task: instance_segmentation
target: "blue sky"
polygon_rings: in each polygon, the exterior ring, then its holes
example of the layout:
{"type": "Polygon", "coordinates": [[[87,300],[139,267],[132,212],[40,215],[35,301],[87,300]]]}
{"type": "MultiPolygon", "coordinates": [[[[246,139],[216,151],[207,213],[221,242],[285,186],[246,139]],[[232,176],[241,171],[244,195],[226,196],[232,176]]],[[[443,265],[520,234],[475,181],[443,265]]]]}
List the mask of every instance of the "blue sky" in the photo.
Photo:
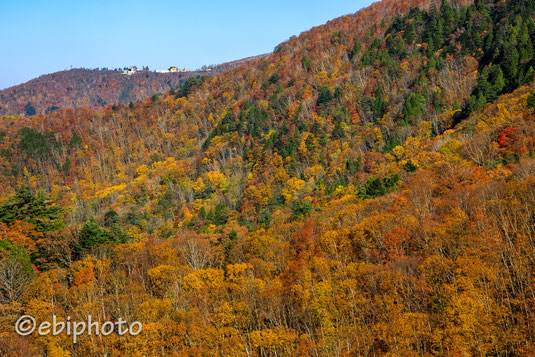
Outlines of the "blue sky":
{"type": "Polygon", "coordinates": [[[40,75],[75,67],[96,68],[106,67],[113,68],[134,65],[141,66],[148,65],[151,70],[167,68],[172,65],[194,69],[206,64],[216,64],[272,51],[275,46],[292,36],[339,16],[355,12],[373,2],[369,0],[303,0],[239,1],[235,0],[222,2],[205,0],[183,1],[155,0],[151,1],[99,0],[0,0],[0,89],[25,82],[40,75]]]}

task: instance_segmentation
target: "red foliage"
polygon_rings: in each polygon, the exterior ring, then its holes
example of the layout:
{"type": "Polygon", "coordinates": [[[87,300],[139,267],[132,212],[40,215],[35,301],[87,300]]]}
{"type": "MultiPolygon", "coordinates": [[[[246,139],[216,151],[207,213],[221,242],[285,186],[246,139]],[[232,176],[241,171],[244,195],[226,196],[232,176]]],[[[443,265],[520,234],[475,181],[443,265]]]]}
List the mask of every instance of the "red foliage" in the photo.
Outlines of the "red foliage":
{"type": "Polygon", "coordinates": [[[498,137],[497,141],[500,147],[501,148],[505,148],[509,146],[512,142],[515,132],[515,128],[509,127],[501,131],[501,132],[498,137]]]}

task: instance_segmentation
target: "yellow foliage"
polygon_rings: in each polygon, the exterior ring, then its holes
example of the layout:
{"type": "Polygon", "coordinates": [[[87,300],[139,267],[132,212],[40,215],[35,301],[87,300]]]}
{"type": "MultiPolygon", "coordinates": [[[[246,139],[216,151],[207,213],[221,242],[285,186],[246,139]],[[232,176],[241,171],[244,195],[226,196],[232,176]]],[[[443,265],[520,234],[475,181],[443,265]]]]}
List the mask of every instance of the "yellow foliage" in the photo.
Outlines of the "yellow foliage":
{"type": "Polygon", "coordinates": [[[429,121],[423,121],[418,124],[416,129],[415,131],[415,135],[423,139],[428,139],[431,137],[432,127],[432,123],[429,121]]]}
{"type": "Polygon", "coordinates": [[[175,266],[167,265],[160,265],[156,267],[151,269],[147,273],[153,283],[155,288],[158,292],[162,293],[168,289],[170,285],[176,278],[179,269],[175,266]]]}
{"type": "Polygon", "coordinates": [[[376,144],[380,147],[382,147],[384,144],[384,138],[381,129],[377,127],[374,127],[372,130],[372,135],[376,141],[376,144]]]}
{"type": "Polygon", "coordinates": [[[173,308],[171,300],[167,299],[151,299],[141,303],[139,306],[139,309],[146,322],[147,321],[155,322],[163,317],[168,315],[172,312],[173,308]]]}
{"type": "Polygon", "coordinates": [[[190,221],[193,216],[194,215],[190,213],[189,209],[185,206],[184,206],[179,214],[179,217],[183,218],[181,220],[177,225],[177,228],[181,228],[184,224],[190,221]]]}
{"type": "Polygon", "coordinates": [[[323,176],[324,171],[323,167],[321,163],[318,163],[318,164],[311,167],[306,168],[304,172],[304,177],[308,180],[312,178],[318,179],[322,174],[323,176]]]}
{"type": "Polygon", "coordinates": [[[294,177],[291,177],[286,184],[286,186],[282,189],[281,193],[287,202],[289,202],[295,194],[305,186],[306,182],[303,180],[298,179],[294,177]]]}
{"type": "Polygon", "coordinates": [[[140,227],[136,226],[131,226],[127,233],[129,236],[133,238],[133,240],[137,242],[142,240],[146,238],[148,236],[146,232],[143,231],[140,227]]]}
{"type": "Polygon", "coordinates": [[[199,177],[192,186],[195,192],[203,191],[205,188],[206,187],[202,178],[200,177],[199,177]]]}
{"type": "Polygon", "coordinates": [[[118,185],[106,188],[107,189],[100,190],[95,193],[95,196],[101,199],[102,199],[114,193],[116,193],[124,190],[127,186],[126,184],[122,184],[118,185]]]}
{"type": "Polygon", "coordinates": [[[50,339],[47,344],[47,355],[51,357],[69,357],[72,355],[69,351],[62,348],[57,345],[54,341],[54,340],[50,339]]]}
{"type": "Polygon", "coordinates": [[[285,348],[290,348],[294,344],[298,337],[298,333],[292,329],[287,329],[280,327],[282,328],[270,329],[266,329],[258,331],[252,331],[250,334],[251,342],[255,348],[260,348],[264,349],[269,352],[276,353],[276,351],[284,351],[285,348]]]}
{"type": "Polygon", "coordinates": [[[255,203],[261,205],[265,205],[268,203],[271,193],[268,187],[262,184],[257,185],[252,185],[247,188],[244,193],[245,197],[255,203]]]}
{"type": "Polygon", "coordinates": [[[461,158],[458,153],[458,150],[461,146],[462,145],[458,140],[452,139],[443,144],[438,150],[438,152],[439,152],[445,156],[448,160],[451,160],[456,161],[461,159],[461,158]]]}
{"type": "Polygon", "coordinates": [[[136,174],[139,176],[147,174],[149,170],[147,166],[145,165],[140,165],[136,170],[136,174]]]}
{"type": "Polygon", "coordinates": [[[328,79],[328,75],[327,71],[321,71],[316,75],[316,79],[320,85],[324,84],[328,79]]]}
{"type": "Polygon", "coordinates": [[[200,270],[196,270],[191,273],[187,275],[183,278],[183,286],[186,291],[194,291],[204,289],[208,289],[213,291],[222,287],[224,279],[224,270],[210,268],[208,269],[200,270]]]}
{"type": "Polygon", "coordinates": [[[394,149],[392,151],[394,155],[398,160],[402,158],[403,157],[405,153],[405,149],[401,146],[397,145],[399,146],[394,147],[394,149]]]}
{"type": "Polygon", "coordinates": [[[245,277],[247,271],[252,269],[252,265],[248,263],[239,263],[233,265],[231,264],[227,265],[226,270],[228,278],[229,281],[237,283],[242,282],[245,277]]]}
{"type": "Polygon", "coordinates": [[[306,144],[306,138],[303,138],[300,143],[298,149],[298,151],[302,154],[306,154],[308,151],[306,144]]]}
{"type": "Polygon", "coordinates": [[[220,188],[226,183],[226,179],[224,175],[221,173],[217,171],[211,171],[207,173],[206,172],[205,176],[212,186],[212,187],[216,188],[220,188]]]}
{"type": "Polygon", "coordinates": [[[215,309],[215,315],[216,323],[220,326],[229,326],[234,322],[235,318],[235,317],[233,313],[233,309],[229,303],[225,302],[220,306],[215,309]]]}

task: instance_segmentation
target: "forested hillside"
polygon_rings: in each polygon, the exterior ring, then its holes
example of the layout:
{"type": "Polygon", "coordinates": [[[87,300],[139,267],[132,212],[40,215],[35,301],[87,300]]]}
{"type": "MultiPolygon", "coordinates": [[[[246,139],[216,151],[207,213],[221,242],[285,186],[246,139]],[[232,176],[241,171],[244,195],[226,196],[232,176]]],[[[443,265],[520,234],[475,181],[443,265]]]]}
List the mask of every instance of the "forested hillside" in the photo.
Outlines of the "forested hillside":
{"type": "Polygon", "coordinates": [[[282,43],[268,56],[251,60],[218,76],[187,79],[180,87],[138,103],[111,105],[100,111],[86,108],[66,109],[30,117],[10,116],[0,119],[0,260],[0,355],[97,356],[524,356],[535,355],[535,94],[534,75],[535,0],[411,1],[383,0],[353,15],[341,17],[282,43]],[[12,328],[22,313],[45,319],[53,315],[114,321],[118,317],[144,322],[139,336],[80,336],[76,345],[68,335],[19,337],[12,328]]]}
{"type": "Polygon", "coordinates": [[[182,72],[157,73],[147,70],[142,70],[131,75],[126,75],[120,70],[94,69],[85,69],[79,68],[47,74],[20,85],[14,86],[0,91],[0,116],[13,115],[22,115],[29,116],[37,114],[47,114],[65,108],[102,108],[108,105],[123,104],[144,100],[158,93],[164,93],[178,86],[187,79],[220,74],[227,70],[234,68],[256,57],[252,57],[208,67],[203,70],[182,72]]]}

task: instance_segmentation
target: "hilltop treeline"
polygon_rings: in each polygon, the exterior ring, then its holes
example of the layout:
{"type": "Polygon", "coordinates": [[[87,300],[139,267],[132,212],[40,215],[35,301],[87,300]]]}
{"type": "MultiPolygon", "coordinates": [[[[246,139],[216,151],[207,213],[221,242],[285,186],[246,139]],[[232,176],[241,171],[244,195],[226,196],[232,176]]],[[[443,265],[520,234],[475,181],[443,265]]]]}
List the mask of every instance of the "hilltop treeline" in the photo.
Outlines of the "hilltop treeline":
{"type": "Polygon", "coordinates": [[[533,52],[535,1],[480,1],[472,2],[383,2],[311,30],[278,46],[270,56],[254,59],[218,76],[185,80],[179,88],[132,105],[110,105],[98,112],[86,108],[61,110],[45,116],[2,118],[0,133],[0,187],[4,200],[0,207],[0,280],[15,270],[11,285],[0,285],[2,353],[9,355],[298,356],[533,355],[534,291],[535,148],[533,52]],[[45,319],[53,315],[143,322],[143,332],[137,336],[80,337],[75,345],[68,336],[20,337],[13,332],[14,321],[23,313],[45,319]]]}

